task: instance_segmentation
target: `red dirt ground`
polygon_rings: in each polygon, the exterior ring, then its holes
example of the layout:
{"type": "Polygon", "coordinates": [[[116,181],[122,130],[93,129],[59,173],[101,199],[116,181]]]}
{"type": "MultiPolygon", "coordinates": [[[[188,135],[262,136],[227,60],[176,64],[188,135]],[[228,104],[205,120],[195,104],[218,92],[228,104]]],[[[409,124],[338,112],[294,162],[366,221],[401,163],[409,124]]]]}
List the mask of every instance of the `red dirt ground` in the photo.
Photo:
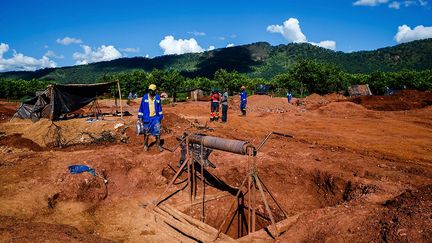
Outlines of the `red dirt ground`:
{"type": "MultiPolygon", "coordinates": [[[[163,136],[165,147],[173,148],[177,142],[175,138],[185,131],[198,132],[221,137],[247,140],[256,145],[272,130],[290,134],[295,138],[273,137],[257,155],[257,166],[260,177],[290,217],[285,222],[285,232],[275,240],[282,242],[324,241],[337,242],[430,242],[432,235],[432,106],[421,108],[410,103],[401,93],[403,100],[409,103],[409,111],[381,111],[362,103],[356,104],[336,95],[322,96],[314,95],[302,101],[302,106],[288,105],[285,98],[273,98],[266,96],[250,96],[248,104],[249,113],[246,117],[238,117],[237,96],[230,103],[228,123],[206,123],[209,117],[209,106],[208,102],[182,103],[164,106],[163,136]]],[[[156,222],[150,211],[142,206],[151,204],[165,188],[172,176],[179,160],[179,151],[158,153],[153,145],[147,153],[142,150],[142,138],[134,134],[135,117],[126,117],[124,123],[130,126],[125,132],[129,137],[129,144],[119,143],[91,144],[60,149],[50,149],[43,146],[40,133],[34,133],[34,138],[13,135],[31,125],[22,121],[0,124],[0,137],[0,241],[55,241],[100,242],[104,239],[129,242],[157,242],[176,241],[169,231],[156,222]],[[87,173],[70,175],[66,167],[72,164],[85,164],[106,175],[108,181],[107,188],[101,179],[87,173]],[[31,139],[40,146],[41,150],[29,150],[34,144],[22,139],[31,139]]],[[[247,170],[247,157],[216,151],[209,158],[218,168],[208,170],[230,186],[239,186],[247,170]]],[[[217,228],[221,222],[233,197],[227,197],[206,203],[206,223],[217,228]]],[[[189,208],[188,193],[184,191],[164,202],[199,219],[200,205],[189,208]]],[[[86,123],[83,118],[75,121],[61,121],[56,125],[72,127],[81,130],[113,127],[118,121],[100,121],[96,124],[86,123]]],[[[264,231],[259,231],[243,241],[273,241],[264,231]]],[[[374,107],[391,106],[388,101],[376,99],[374,107]]],[[[222,193],[208,186],[205,193],[210,197],[222,193]]],[[[135,103],[124,107],[135,115],[139,105],[135,103]]],[[[234,226],[226,232],[233,238],[238,238],[237,230],[234,226]]],[[[284,218],[272,203],[271,206],[278,221],[284,218]]],[[[266,220],[259,219],[259,226],[263,227],[269,225],[266,220]]],[[[429,93],[416,92],[416,97],[428,97],[429,93]]],[[[264,214],[263,206],[258,206],[258,212],[264,214]]],[[[202,190],[198,186],[198,196],[202,190]]]]}
{"type": "Polygon", "coordinates": [[[353,98],[352,97],[351,101],[364,106],[369,109],[387,111],[408,110],[422,108],[427,106],[432,105],[432,92],[418,92],[414,90],[402,90],[393,95],[389,96],[365,96],[353,98]]]}
{"type": "Polygon", "coordinates": [[[12,118],[15,113],[16,110],[19,105],[19,103],[15,102],[8,102],[4,100],[0,100],[0,123],[7,122],[12,118]]]}

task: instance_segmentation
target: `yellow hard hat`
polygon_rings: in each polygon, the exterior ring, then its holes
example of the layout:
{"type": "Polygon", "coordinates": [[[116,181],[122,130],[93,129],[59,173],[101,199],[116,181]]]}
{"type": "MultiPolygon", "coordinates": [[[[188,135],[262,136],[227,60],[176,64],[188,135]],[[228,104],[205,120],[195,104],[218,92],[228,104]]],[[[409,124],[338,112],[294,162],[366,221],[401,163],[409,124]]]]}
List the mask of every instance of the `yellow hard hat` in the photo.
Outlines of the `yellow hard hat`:
{"type": "Polygon", "coordinates": [[[155,84],[150,84],[152,85],[149,85],[148,89],[151,90],[156,91],[157,88],[155,84]]]}
{"type": "Polygon", "coordinates": [[[241,89],[246,89],[246,87],[245,86],[241,86],[241,89]]]}

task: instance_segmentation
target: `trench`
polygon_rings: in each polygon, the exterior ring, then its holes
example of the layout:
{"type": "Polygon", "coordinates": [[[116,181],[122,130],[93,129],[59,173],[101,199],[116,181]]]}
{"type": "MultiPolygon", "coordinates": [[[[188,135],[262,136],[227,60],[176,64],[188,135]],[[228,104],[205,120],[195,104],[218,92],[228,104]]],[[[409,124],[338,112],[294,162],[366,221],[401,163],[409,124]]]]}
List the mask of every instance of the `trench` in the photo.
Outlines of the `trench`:
{"type": "MultiPolygon", "coordinates": [[[[316,170],[310,171],[295,172],[290,175],[286,173],[276,173],[270,170],[263,170],[260,176],[272,194],[281,206],[284,211],[282,211],[272,199],[264,188],[266,199],[273,216],[276,223],[281,221],[288,217],[304,212],[327,207],[333,207],[343,203],[358,199],[377,190],[377,186],[358,183],[331,174],[325,171],[316,170]]],[[[247,223],[250,222],[249,209],[250,204],[248,200],[249,193],[246,188],[237,201],[234,193],[212,200],[206,201],[204,205],[204,219],[202,214],[203,208],[202,203],[195,203],[191,206],[183,209],[183,213],[187,214],[198,220],[200,220],[216,229],[221,229],[221,232],[235,239],[242,237],[253,231],[252,226],[247,223]]],[[[263,229],[269,232],[271,223],[270,217],[265,208],[265,204],[260,196],[259,191],[257,186],[256,193],[256,217],[255,232],[263,229]]],[[[224,184],[229,185],[234,182],[229,179],[224,184]]],[[[197,193],[198,196],[202,192],[199,187],[197,193]]],[[[198,179],[198,188],[201,184],[200,178],[198,179]]],[[[231,178],[233,176],[227,175],[223,178],[231,178]]],[[[303,169],[297,168],[293,170],[301,170],[303,169]]]]}

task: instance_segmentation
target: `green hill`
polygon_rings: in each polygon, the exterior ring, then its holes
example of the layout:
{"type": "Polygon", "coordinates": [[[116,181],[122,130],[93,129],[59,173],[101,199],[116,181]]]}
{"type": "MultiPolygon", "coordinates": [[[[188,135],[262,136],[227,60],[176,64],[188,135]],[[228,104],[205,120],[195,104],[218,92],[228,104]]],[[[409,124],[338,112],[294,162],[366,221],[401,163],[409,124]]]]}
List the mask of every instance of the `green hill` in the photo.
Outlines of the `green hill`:
{"type": "Polygon", "coordinates": [[[371,73],[377,71],[387,72],[405,70],[414,70],[418,71],[432,69],[432,39],[415,41],[372,51],[364,51],[348,53],[332,51],[305,43],[273,46],[265,42],[260,42],[252,44],[218,49],[201,53],[195,53],[179,55],[169,55],[157,57],[151,59],[142,57],[122,58],[110,61],[67,67],[43,69],[32,72],[22,71],[0,73],[0,78],[27,79],[25,80],[36,79],[51,80],[62,83],[81,83],[94,82],[103,75],[136,70],[150,71],[154,69],[169,70],[179,70],[184,76],[191,77],[201,76],[212,78],[215,72],[221,68],[231,71],[236,70],[241,73],[245,73],[253,77],[270,78],[278,74],[285,72],[299,60],[306,59],[333,64],[345,71],[352,73],[371,73]]]}

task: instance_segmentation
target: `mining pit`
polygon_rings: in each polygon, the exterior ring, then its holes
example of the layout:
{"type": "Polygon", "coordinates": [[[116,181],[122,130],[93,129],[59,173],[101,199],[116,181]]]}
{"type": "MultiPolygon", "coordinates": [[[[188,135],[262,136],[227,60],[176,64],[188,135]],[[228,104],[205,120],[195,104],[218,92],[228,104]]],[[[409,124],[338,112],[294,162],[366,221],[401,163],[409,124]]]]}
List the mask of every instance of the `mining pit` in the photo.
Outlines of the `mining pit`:
{"type": "MultiPolygon", "coordinates": [[[[265,195],[279,232],[275,233],[265,205],[256,187],[256,231],[250,233],[248,193],[236,200],[235,193],[250,170],[250,157],[214,150],[208,158],[217,168],[205,167],[206,171],[220,182],[216,187],[205,173],[204,218],[202,211],[202,183],[200,170],[197,170],[196,195],[191,204],[187,173],[183,172],[162,198],[166,199],[155,207],[155,200],[164,192],[179,168],[180,150],[158,153],[154,145],[147,153],[143,149],[143,137],[136,135],[134,129],[139,100],[124,106],[135,116],[125,117],[123,121],[111,117],[88,123],[84,117],[54,122],[43,119],[35,122],[11,118],[18,104],[0,100],[0,241],[9,242],[61,242],[97,242],[122,241],[127,242],[212,241],[226,217],[226,222],[217,240],[247,242],[280,241],[284,242],[317,241],[430,242],[432,238],[432,117],[431,92],[405,91],[393,97],[371,97],[349,98],[334,94],[323,96],[314,94],[290,105],[285,98],[272,98],[268,96],[250,96],[248,103],[248,116],[239,117],[238,96],[231,99],[227,123],[209,122],[209,104],[205,102],[192,102],[164,105],[163,136],[164,148],[174,148],[179,142],[177,138],[185,132],[246,141],[256,146],[272,131],[288,134],[293,138],[274,136],[255,155],[256,171],[265,187],[265,195]],[[88,173],[70,174],[67,167],[73,164],[83,164],[94,168],[107,182],[88,173]],[[267,191],[270,191],[283,210],[282,212],[267,191]]],[[[111,100],[102,100],[101,109],[111,109],[111,100]]]]}

